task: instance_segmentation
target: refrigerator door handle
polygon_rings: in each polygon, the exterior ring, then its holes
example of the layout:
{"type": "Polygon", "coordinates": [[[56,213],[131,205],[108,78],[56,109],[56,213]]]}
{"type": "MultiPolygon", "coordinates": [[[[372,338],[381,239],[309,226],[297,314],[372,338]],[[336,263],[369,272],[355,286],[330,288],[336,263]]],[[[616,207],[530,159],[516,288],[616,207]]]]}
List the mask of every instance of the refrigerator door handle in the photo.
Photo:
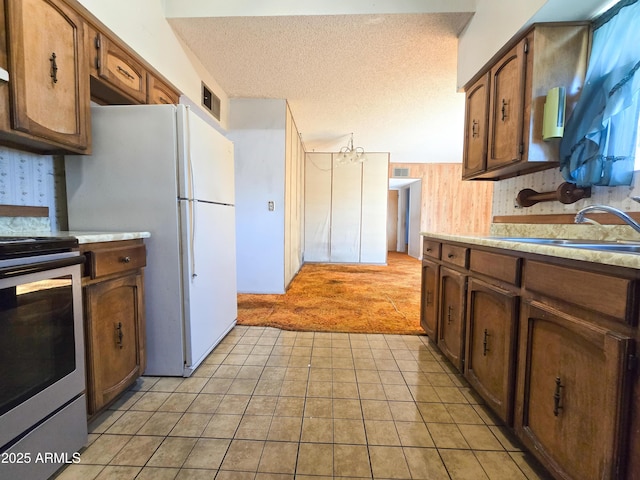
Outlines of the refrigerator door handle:
{"type": "MultiPolygon", "coordinates": [[[[187,188],[188,186],[187,198],[189,202],[189,209],[190,221],[189,244],[191,263],[191,282],[197,277],[196,268],[195,250],[196,220],[196,202],[194,199],[195,194],[194,189],[194,178],[193,165],[191,153],[191,139],[188,133],[185,136],[187,177],[187,188]]],[[[184,118],[186,128],[185,129],[186,132],[190,132],[189,117],[190,110],[187,106],[184,118]]]]}
{"type": "Polygon", "coordinates": [[[196,267],[195,239],[196,235],[196,220],[197,216],[196,214],[197,202],[192,199],[189,202],[189,207],[191,219],[190,226],[190,232],[189,247],[191,251],[191,278],[192,282],[197,276],[196,267]]]}

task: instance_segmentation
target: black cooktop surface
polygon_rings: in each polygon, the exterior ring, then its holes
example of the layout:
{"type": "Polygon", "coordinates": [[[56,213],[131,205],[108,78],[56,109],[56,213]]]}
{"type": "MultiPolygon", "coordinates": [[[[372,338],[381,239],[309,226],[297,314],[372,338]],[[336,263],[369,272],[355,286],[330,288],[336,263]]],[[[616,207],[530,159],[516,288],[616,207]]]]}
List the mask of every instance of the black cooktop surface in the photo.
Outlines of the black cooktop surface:
{"type": "Polygon", "coordinates": [[[78,240],[74,237],[47,237],[31,236],[27,237],[15,236],[0,236],[0,259],[16,258],[17,257],[39,255],[69,251],[78,248],[78,240]]]}

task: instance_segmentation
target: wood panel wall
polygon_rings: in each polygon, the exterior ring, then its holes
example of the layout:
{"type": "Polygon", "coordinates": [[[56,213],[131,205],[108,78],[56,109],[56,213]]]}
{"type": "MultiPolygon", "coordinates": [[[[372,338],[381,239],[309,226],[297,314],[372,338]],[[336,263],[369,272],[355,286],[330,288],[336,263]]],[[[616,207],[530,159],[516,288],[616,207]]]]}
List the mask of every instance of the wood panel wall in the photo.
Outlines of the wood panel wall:
{"type": "Polygon", "coordinates": [[[461,181],[462,164],[410,164],[390,163],[390,177],[394,168],[409,168],[409,177],[422,179],[421,231],[458,234],[488,235],[492,219],[492,204],[494,183],[487,181],[461,181]]]}

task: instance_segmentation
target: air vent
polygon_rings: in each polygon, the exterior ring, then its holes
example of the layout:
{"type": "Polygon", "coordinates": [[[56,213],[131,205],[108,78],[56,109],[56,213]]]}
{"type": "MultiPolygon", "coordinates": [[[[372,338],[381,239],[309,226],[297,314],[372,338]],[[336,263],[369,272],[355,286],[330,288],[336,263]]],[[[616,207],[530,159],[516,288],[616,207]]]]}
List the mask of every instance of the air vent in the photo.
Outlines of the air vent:
{"type": "Polygon", "coordinates": [[[218,120],[220,120],[220,99],[213,93],[209,87],[207,87],[202,81],[202,104],[205,108],[211,112],[214,117],[218,120]]]}
{"type": "Polygon", "coordinates": [[[409,175],[409,169],[407,168],[393,168],[393,177],[408,177],[409,175]]]}

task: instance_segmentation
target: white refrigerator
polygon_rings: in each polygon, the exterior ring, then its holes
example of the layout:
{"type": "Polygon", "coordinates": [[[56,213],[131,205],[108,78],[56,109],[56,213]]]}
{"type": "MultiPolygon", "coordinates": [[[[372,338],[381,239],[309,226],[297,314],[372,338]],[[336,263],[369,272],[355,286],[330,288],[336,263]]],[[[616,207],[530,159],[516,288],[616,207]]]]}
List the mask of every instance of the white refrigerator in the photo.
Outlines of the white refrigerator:
{"type": "Polygon", "coordinates": [[[237,318],[233,144],[214,128],[184,105],[145,105],[141,106],[92,106],[92,154],[87,156],[67,156],[65,160],[69,229],[87,231],[148,231],[152,235],[145,241],[147,248],[147,266],[145,270],[146,344],[147,358],[146,375],[189,376],[233,327],[237,318]]]}

